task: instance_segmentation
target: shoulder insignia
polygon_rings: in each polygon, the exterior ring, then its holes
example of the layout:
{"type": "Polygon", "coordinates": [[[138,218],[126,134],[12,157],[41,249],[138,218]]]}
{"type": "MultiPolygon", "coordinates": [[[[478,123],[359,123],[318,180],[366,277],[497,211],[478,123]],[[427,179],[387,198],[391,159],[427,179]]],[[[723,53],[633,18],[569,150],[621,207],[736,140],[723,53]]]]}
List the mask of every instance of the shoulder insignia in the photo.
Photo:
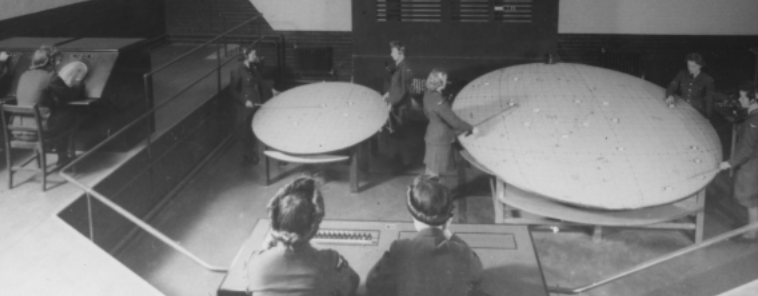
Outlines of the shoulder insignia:
{"type": "Polygon", "coordinates": [[[750,126],[752,128],[758,128],[758,127],[751,123],[750,126]]]}

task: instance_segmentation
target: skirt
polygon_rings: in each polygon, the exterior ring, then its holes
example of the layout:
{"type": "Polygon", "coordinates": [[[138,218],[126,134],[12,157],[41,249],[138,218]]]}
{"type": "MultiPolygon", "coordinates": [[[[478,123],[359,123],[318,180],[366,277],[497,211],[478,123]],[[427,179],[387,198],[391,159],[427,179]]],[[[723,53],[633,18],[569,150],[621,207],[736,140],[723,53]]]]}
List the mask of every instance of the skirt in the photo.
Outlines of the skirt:
{"type": "Polygon", "coordinates": [[[426,147],[425,151],[424,162],[427,168],[427,170],[441,174],[448,171],[451,157],[451,144],[443,145],[426,143],[426,147]]]}
{"type": "Polygon", "coordinates": [[[737,202],[746,207],[754,207],[758,206],[758,159],[754,158],[739,167],[735,174],[733,195],[737,202]]]}

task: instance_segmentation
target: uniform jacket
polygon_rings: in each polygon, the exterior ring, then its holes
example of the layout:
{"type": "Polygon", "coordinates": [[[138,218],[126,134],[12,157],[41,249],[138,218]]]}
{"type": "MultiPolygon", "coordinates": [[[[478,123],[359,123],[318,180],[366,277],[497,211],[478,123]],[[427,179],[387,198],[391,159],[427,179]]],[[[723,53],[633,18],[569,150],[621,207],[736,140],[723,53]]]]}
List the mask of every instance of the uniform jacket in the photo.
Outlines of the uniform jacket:
{"type": "Polygon", "coordinates": [[[267,295],[307,296],[353,295],[357,288],[359,280],[357,273],[350,267],[343,257],[333,250],[317,250],[308,243],[289,250],[282,246],[275,246],[270,249],[254,252],[246,263],[247,274],[248,292],[252,292],[252,296],[267,295]]]}
{"type": "Polygon", "coordinates": [[[424,112],[429,121],[425,138],[426,142],[432,144],[442,144],[446,145],[451,143],[454,139],[456,134],[464,133],[474,128],[471,125],[461,119],[452,112],[450,105],[442,96],[438,91],[425,91],[423,100],[424,106],[424,112]]]}
{"type": "Polygon", "coordinates": [[[394,105],[402,101],[409,96],[413,81],[413,74],[411,69],[407,62],[407,59],[403,59],[399,64],[397,64],[395,69],[391,71],[391,77],[390,82],[385,92],[389,92],[388,102],[394,105]]]}
{"type": "Polygon", "coordinates": [[[447,295],[462,296],[468,295],[470,289],[480,284],[483,267],[480,260],[464,241],[454,235],[448,240],[441,229],[433,228],[427,228],[422,230],[412,239],[398,240],[392,243],[390,249],[371,270],[367,278],[366,287],[369,296],[443,296],[447,295]]]}
{"type": "MultiPolygon", "coordinates": [[[[48,71],[41,69],[27,70],[19,79],[17,90],[17,105],[22,106],[31,106],[35,104],[39,106],[40,114],[42,118],[43,130],[53,133],[65,129],[75,122],[75,118],[73,113],[68,105],[69,102],[78,100],[83,97],[83,87],[68,87],[58,75],[53,71],[48,71]]],[[[30,127],[37,127],[33,118],[22,118],[18,117],[14,119],[14,124],[19,124],[30,127]]]]}
{"type": "MultiPolygon", "coordinates": [[[[738,130],[738,140],[735,147],[736,147],[735,151],[728,162],[733,167],[739,166],[747,162],[751,159],[758,159],[758,109],[749,113],[747,118],[740,126],[738,130]]],[[[758,182],[757,178],[755,182],[758,182]]]]}
{"type": "Polygon", "coordinates": [[[271,90],[269,86],[266,84],[260,71],[260,65],[251,63],[251,67],[247,67],[244,63],[239,63],[231,72],[229,90],[233,99],[241,105],[245,105],[245,102],[249,101],[254,104],[261,104],[270,97],[271,90]]]}
{"type": "Polygon", "coordinates": [[[10,83],[11,80],[10,67],[12,57],[9,57],[6,61],[2,62],[0,62],[0,96],[6,95],[8,91],[8,87],[10,83]]]}
{"type": "Polygon", "coordinates": [[[707,114],[711,114],[713,107],[713,102],[714,80],[708,75],[701,71],[696,77],[692,77],[686,69],[679,72],[668,86],[666,90],[666,97],[672,96],[678,94],[684,100],[688,102],[701,112],[705,112],[707,114]]]}

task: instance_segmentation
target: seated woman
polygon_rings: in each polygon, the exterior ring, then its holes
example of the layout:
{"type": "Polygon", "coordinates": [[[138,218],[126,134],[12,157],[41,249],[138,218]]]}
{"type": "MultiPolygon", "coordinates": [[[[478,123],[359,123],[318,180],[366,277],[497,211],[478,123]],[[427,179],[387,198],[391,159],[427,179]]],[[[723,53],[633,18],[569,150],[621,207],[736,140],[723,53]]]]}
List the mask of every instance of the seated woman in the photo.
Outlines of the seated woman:
{"type": "Polygon", "coordinates": [[[667,87],[666,92],[666,103],[672,105],[676,103],[679,99],[686,101],[707,118],[710,118],[712,113],[714,104],[713,100],[714,80],[707,74],[702,72],[700,69],[706,65],[704,60],[700,54],[694,53],[686,55],[687,70],[681,70],[667,87]]]}
{"type": "Polygon", "coordinates": [[[359,277],[338,252],[328,249],[316,249],[309,242],[316,234],[325,213],[324,200],[314,180],[309,178],[298,178],[279,190],[269,203],[268,212],[271,223],[271,228],[261,250],[254,252],[246,262],[247,284],[248,293],[254,295],[281,295],[294,296],[317,295],[346,296],[355,294],[359,281],[359,277]]]}
{"type": "Polygon", "coordinates": [[[374,296],[392,295],[407,296],[482,295],[481,287],[483,268],[481,260],[468,244],[450,230],[453,217],[454,202],[448,189],[439,182],[439,178],[423,175],[416,178],[407,191],[407,208],[413,219],[415,228],[418,232],[414,238],[397,240],[392,243],[389,249],[370,271],[366,281],[367,295],[374,296]]]}
{"type": "MultiPolygon", "coordinates": [[[[70,87],[58,76],[55,70],[60,60],[60,54],[56,48],[44,45],[34,53],[30,68],[19,79],[17,90],[17,105],[22,106],[28,106],[39,105],[43,132],[54,135],[72,127],[76,121],[75,114],[68,105],[69,102],[81,99],[83,95],[83,86],[81,81],[73,81],[70,87]]],[[[70,159],[67,141],[60,141],[53,147],[58,155],[58,164],[66,164],[70,159]]],[[[36,134],[31,132],[16,131],[13,136],[22,140],[36,140],[36,134]]],[[[33,119],[16,117],[13,124],[31,127],[37,127],[33,119]]]]}

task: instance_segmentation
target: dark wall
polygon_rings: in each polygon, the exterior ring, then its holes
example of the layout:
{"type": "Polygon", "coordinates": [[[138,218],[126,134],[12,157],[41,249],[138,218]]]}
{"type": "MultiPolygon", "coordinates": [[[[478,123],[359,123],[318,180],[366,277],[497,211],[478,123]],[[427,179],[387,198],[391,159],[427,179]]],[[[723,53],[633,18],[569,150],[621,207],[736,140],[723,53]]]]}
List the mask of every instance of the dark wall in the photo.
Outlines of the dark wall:
{"type": "MultiPolygon", "coordinates": [[[[149,215],[158,209],[169,198],[168,194],[206,158],[210,156],[230,136],[232,123],[230,120],[233,109],[231,101],[219,95],[202,105],[169,131],[153,141],[150,150],[142,149],[128,159],[114,171],[94,186],[95,190],[134,215],[144,220],[149,220],[149,215]]],[[[92,205],[92,230],[90,234],[87,198],[83,196],[59,213],[60,217],[86,236],[93,236],[96,244],[105,250],[111,252],[130,234],[135,225],[102,203],[94,199],[92,205]]],[[[108,160],[92,160],[101,164],[85,163],[75,169],[78,172],[87,172],[92,164],[102,168],[102,163],[108,163],[108,160]]],[[[135,130],[140,128],[139,124],[135,130]]]]}
{"type": "MultiPolygon", "coordinates": [[[[331,45],[334,50],[334,65],[339,80],[350,80],[352,74],[383,76],[384,62],[389,61],[388,40],[401,39],[409,45],[409,59],[422,60],[422,63],[448,68],[467,67],[469,74],[450,77],[463,83],[487,72],[510,64],[540,61],[546,51],[556,50],[563,61],[603,66],[604,52],[626,52],[639,53],[641,70],[646,79],[662,86],[667,84],[677,71],[684,68],[683,58],[686,53],[694,51],[702,53],[709,64],[704,70],[715,78],[717,89],[731,90],[742,80],[753,79],[755,60],[747,48],[758,47],[758,36],[687,36],[584,34],[557,34],[557,6],[551,6],[555,1],[533,1],[547,10],[539,21],[543,24],[527,31],[522,25],[491,29],[479,24],[455,24],[415,38],[412,32],[405,32],[403,26],[409,26],[417,32],[423,32],[425,28],[440,24],[409,23],[401,24],[388,23],[371,25],[373,17],[368,6],[376,1],[356,0],[353,4],[353,32],[297,32],[275,31],[262,19],[241,30],[242,35],[264,34],[281,35],[285,41],[286,79],[297,79],[294,48],[298,46],[331,45]],[[443,50],[450,50],[453,55],[469,57],[487,57],[487,59],[461,59],[458,64],[449,59],[439,58],[443,50]],[[361,63],[360,59],[374,59],[374,63],[361,63]],[[359,62],[353,64],[353,54],[359,62]]],[[[207,40],[259,13],[249,0],[166,0],[166,15],[167,31],[174,40],[207,40]]],[[[358,78],[357,82],[379,89],[381,82],[358,78]]],[[[423,77],[429,70],[422,67],[415,75],[423,77]]]]}
{"type": "Polygon", "coordinates": [[[0,21],[0,39],[22,36],[73,37],[134,37],[151,38],[165,34],[164,12],[163,1],[157,0],[100,0],[96,1],[89,1],[0,21]]]}
{"type": "MultiPolygon", "coordinates": [[[[352,73],[352,32],[325,32],[275,31],[262,17],[252,23],[234,32],[233,35],[241,38],[231,40],[236,43],[241,42],[247,44],[259,35],[280,36],[284,42],[283,47],[284,71],[282,79],[287,80],[309,79],[316,80],[335,80],[350,81],[352,73]],[[328,75],[315,77],[304,77],[298,74],[296,47],[331,46],[333,54],[333,73],[328,75]]],[[[167,31],[171,40],[179,42],[201,42],[206,41],[250,19],[259,13],[249,0],[166,0],[166,15],[167,31]]],[[[275,52],[265,46],[263,54],[267,57],[267,65],[273,65],[275,52]]]]}
{"type": "Polygon", "coordinates": [[[482,74],[505,66],[532,61],[540,61],[548,54],[555,52],[556,44],[558,13],[558,1],[548,0],[525,2],[530,4],[530,22],[507,22],[498,18],[497,3],[493,1],[463,8],[463,2],[443,1],[434,4],[435,13],[428,14],[428,7],[420,7],[413,3],[397,1],[376,1],[352,0],[355,81],[377,89],[381,87],[386,74],[381,71],[385,63],[390,62],[389,55],[390,51],[388,43],[392,40],[399,40],[406,44],[408,62],[413,67],[415,78],[425,78],[432,68],[444,68],[454,81],[460,81],[457,86],[482,74]],[[465,11],[478,11],[478,18],[474,22],[465,11]]]}
{"type": "Polygon", "coordinates": [[[700,53],[705,58],[707,66],[702,69],[714,78],[717,90],[724,92],[732,92],[742,81],[754,79],[755,63],[755,57],[748,49],[758,47],[758,36],[702,36],[680,35],[622,35],[600,34],[561,34],[558,38],[558,52],[563,61],[581,63],[602,66],[605,53],[638,53],[640,57],[641,69],[646,79],[661,86],[667,85],[677,72],[686,68],[684,57],[691,52],[700,53]]]}

